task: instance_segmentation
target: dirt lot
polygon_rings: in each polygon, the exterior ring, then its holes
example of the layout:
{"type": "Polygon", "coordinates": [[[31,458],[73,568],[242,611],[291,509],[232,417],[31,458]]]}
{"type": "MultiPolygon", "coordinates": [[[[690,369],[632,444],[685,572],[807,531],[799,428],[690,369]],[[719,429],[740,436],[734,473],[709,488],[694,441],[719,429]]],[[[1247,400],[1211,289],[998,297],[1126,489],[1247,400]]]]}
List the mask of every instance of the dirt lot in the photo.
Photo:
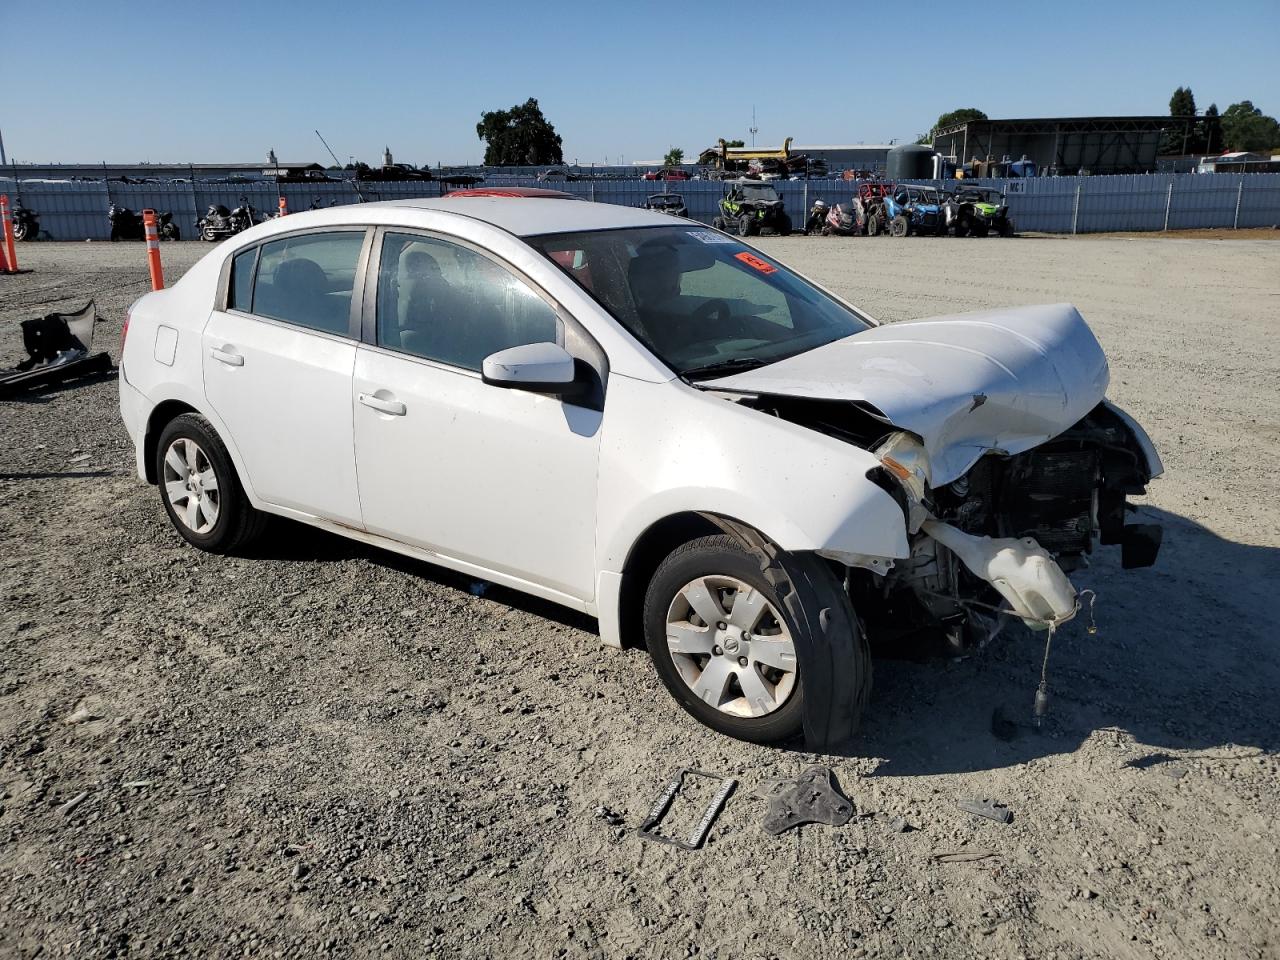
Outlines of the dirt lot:
{"type": "MultiPolygon", "coordinates": [[[[1110,551],[1076,581],[1099,592],[1096,637],[1075,622],[1058,635],[1051,669],[1056,711],[1043,729],[992,730],[993,707],[1029,718],[1042,646],[1018,633],[963,661],[879,659],[870,713],[848,755],[827,757],[858,811],[852,823],[767,836],[757,791],[768,778],[796,776],[814,756],[735,743],[696,726],[660,688],[644,652],[602,650],[589,622],[496,588],[475,596],[469,580],[284,523],[257,556],[227,559],[198,554],[170,530],[155,490],[136,481],[111,379],[0,404],[0,956],[813,957],[1243,958],[1280,956],[1280,672],[1275,624],[1280,617],[1280,329],[1280,244],[1140,239],[851,240],[787,238],[760,243],[886,320],[998,305],[1073,300],[1093,325],[1112,359],[1112,396],[1148,426],[1167,464],[1145,511],[1166,525],[1166,545],[1156,568],[1122,574],[1110,551]],[[687,764],[741,780],[706,849],[692,853],[640,841],[634,831],[672,769],[687,764]],[[1016,816],[1004,826],[957,811],[959,797],[1003,800],[1016,816]],[[958,850],[980,859],[937,861],[958,850]]],[[[95,297],[106,318],[100,340],[115,352],[124,307],[147,286],[142,244],[24,245],[25,276],[0,278],[0,358],[18,359],[18,320],[95,297]]],[[[207,251],[196,243],[163,247],[171,278],[207,251]]]]}

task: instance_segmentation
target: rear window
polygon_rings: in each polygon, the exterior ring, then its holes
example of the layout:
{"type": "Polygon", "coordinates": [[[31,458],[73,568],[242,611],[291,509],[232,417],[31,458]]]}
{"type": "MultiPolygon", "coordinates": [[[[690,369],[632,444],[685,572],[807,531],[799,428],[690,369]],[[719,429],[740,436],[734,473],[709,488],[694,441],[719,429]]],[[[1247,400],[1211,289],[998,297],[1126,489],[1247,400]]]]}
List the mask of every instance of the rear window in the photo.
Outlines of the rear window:
{"type": "Polygon", "coordinates": [[[356,271],[366,231],[361,230],[298,235],[263,244],[255,250],[239,254],[233,262],[232,301],[236,309],[247,310],[255,315],[280,320],[322,332],[345,335],[350,332],[350,311],[356,271]],[[256,272],[251,273],[252,262],[247,257],[252,253],[258,253],[256,272]],[[253,277],[251,294],[245,276],[253,277]]]}

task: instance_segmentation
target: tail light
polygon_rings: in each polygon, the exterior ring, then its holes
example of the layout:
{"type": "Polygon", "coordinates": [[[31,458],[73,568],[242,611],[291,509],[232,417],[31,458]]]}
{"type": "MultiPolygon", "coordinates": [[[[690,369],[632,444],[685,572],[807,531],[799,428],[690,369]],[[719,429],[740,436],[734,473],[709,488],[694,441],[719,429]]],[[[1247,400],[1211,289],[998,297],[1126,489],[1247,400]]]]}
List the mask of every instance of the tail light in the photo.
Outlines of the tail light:
{"type": "Polygon", "coordinates": [[[129,327],[130,317],[130,313],[126,311],[120,339],[119,358],[121,362],[123,361],[125,345],[129,327]]]}

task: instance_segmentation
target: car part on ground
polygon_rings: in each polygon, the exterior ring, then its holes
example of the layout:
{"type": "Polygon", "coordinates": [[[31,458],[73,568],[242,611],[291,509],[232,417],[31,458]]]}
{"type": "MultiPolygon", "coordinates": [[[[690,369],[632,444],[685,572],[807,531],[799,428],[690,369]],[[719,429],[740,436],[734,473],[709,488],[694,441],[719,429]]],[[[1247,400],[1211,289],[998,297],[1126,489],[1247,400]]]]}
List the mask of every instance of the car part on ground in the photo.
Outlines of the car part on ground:
{"type": "Polygon", "coordinates": [[[974,800],[957,800],[957,806],[962,810],[973,815],[1006,824],[1011,823],[1013,819],[1013,812],[1005,805],[988,799],[974,800]]]}
{"type": "Polygon", "coordinates": [[[715,820],[722,810],[737,784],[737,780],[691,768],[685,767],[677,770],[670,779],[637,831],[642,839],[676,846],[688,850],[698,850],[705,841],[715,820]],[[687,777],[699,777],[719,782],[719,786],[685,839],[664,835],[657,830],[684,786],[687,777]]]}
{"type": "Polygon", "coordinates": [[[0,373],[0,398],[7,398],[36,387],[46,386],[80,377],[104,373],[111,369],[110,356],[104,352],[92,353],[93,339],[97,316],[95,303],[91,300],[81,310],[70,313],[53,313],[21,322],[24,348],[28,356],[10,370],[0,373]]]}
{"type": "Polygon", "coordinates": [[[776,836],[794,827],[809,823],[820,823],[832,826],[841,826],[848,822],[854,811],[854,805],[840,790],[832,769],[824,766],[814,766],[805,771],[787,786],[773,793],[763,825],[766,832],[776,836]]]}
{"type": "Polygon", "coordinates": [[[736,233],[743,237],[753,236],[768,230],[779,235],[789,235],[792,229],[790,217],[786,214],[784,201],[772,185],[758,180],[740,179],[729,182],[725,195],[719,202],[720,215],[713,220],[713,225],[718,229],[736,233]]]}

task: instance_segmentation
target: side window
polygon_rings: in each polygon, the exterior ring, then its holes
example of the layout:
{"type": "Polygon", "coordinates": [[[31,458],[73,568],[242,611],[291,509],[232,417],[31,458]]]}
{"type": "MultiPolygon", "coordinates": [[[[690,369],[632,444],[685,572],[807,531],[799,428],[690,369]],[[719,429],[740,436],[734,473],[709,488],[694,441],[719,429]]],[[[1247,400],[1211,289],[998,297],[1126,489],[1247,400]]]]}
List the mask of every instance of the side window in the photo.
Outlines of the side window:
{"type": "Polygon", "coordinates": [[[563,328],[553,308],[520,278],[491,260],[460,245],[426,237],[390,233],[384,236],[376,308],[377,342],[381,346],[477,372],[489,354],[514,346],[538,342],[563,342],[563,328]]]}
{"type": "Polygon", "coordinates": [[[352,294],[359,255],[365,236],[364,230],[297,235],[261,245],[254,288],[252,312],[257,315],[285,321],[319,331],[348,335],[352,294]]]}
{"type": "Polygon", "coordinates": [[[232,278],[228,308],[248,313],[252,313],[252,294],[254,271],[259,248],[253,247],[235,256],[232,268],[232,278]]]}

